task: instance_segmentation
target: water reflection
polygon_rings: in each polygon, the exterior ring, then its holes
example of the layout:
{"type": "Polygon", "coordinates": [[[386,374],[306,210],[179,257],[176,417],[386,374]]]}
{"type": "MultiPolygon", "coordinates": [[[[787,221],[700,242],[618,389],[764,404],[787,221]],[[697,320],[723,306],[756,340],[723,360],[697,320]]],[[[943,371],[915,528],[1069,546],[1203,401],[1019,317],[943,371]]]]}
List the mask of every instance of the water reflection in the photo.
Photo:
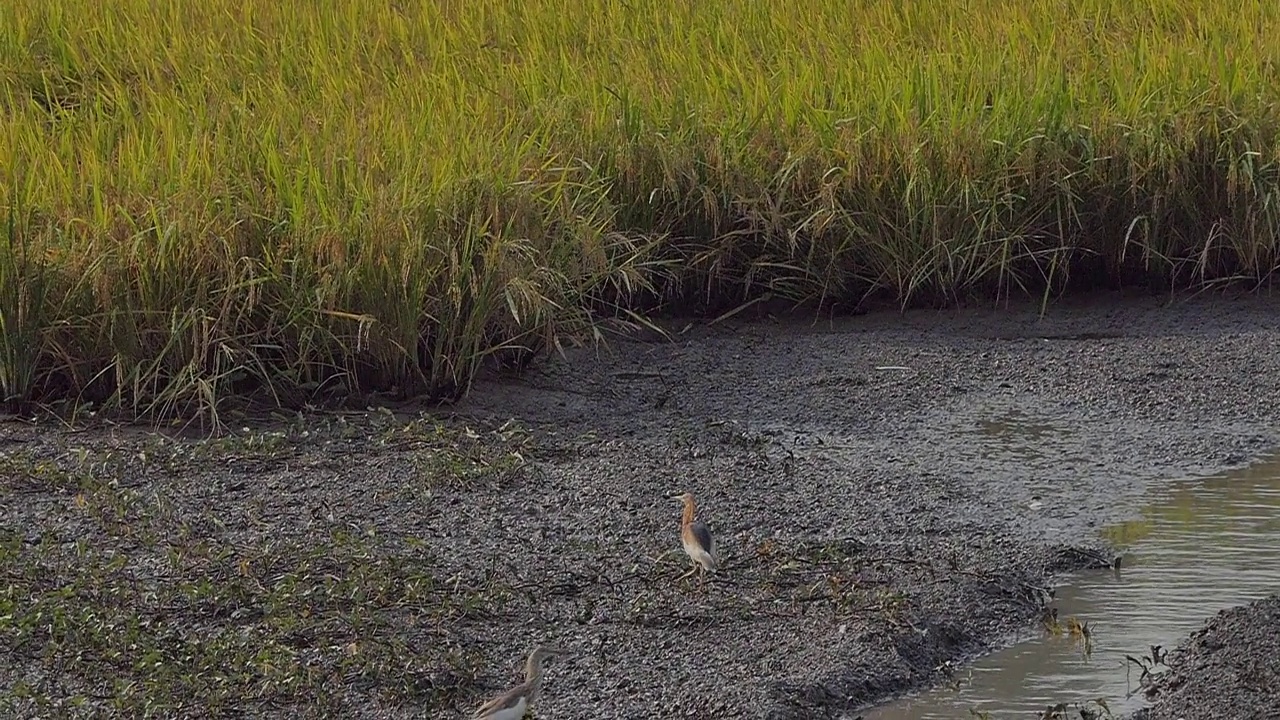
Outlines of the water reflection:
{"type": "Polygon", "coordinates": [[[996,457],[1030,460],[1040,457],[1039,443],[1048,436],[1061,433],[1063,429],[1056,425],[1043,421],[1032,421],[1028,415],[1016,410],[1007,411],[1001,418],[979,420],[977,430],[984,438],[979,456],[986,460],[996,457]]]}
{"type": "Polygon", "coordinates": [[[1138,687],[1139,668],[1126,662],[1125,655],[1146,656],[1154,644],[1169,650],[1219,610],[1249,602],[1280,589],[1280,456],[1222,476],[1173,483],[1167,500],[1144,510],[1141,518],[1105,530],[1109,539],[1127,550],[1122,570],[1087,573],[1057,591],[1059,617],[1077,616],[1093,630],[1091,655],[1086,657],[1076,640],[1039,633],[1014,646],[976,661],[962,673],[960,690],[939,688],[862,713],[867,720],[936,720],[970,717],[971,710],[989,713],[992,719],[1038,717],[1048,705],[1104,698],[1114,714],[1128,713],[1145,705],[1138,687]]]}

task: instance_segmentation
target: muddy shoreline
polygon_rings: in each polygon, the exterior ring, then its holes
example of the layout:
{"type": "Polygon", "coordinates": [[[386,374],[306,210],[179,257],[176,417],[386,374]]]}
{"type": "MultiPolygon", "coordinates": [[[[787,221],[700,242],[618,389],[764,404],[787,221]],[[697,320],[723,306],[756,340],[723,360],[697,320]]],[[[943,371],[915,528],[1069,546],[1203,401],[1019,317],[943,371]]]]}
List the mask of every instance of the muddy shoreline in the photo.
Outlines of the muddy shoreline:
{"type": "Polygon", "coordinates": [[[109,635],[59,634],[59,653],[86,645],[80,666],[44,649],[55,632],[34,624],[6,630],[0,685],[21,681],[33,697],[10,701],[20,717],[76,695],[110,716],[112,672],[171,694],[174,715],[216,702],[256,716],[359,717],[456,717],[516,679],[521,655],[539,641],[568,647],[577,657],[551,666],[540,713],[554,718],[853,718],[860,706],[948,677],[948,663],[992,647],[1051,607],[1045,591],[1060,574],[1111,560],[1096,530],[1131,516],[1166,479],[1240,465],[1275,446],[1280,372],[1273,298],[1160,299],[1108,296],[1056,304],[1041,318],[1036,307],[876,313],[829,322],[804,319],[671,323],[672,341],[633,337],[536,365],[521,377],[489,376],[438,425],[401,406],[395,414],[321,415],[256,428],[231,441],[203,444],[110,429],[70,432],[6,422],[0,450],[12,456],[0,522],[14,564],[7,581],[25,598],[51,598],[64,574],[85,588],[83,610],[110,596],[122,622],[162,653],[174,649],[180,667],[229,667],[239,646],[211,659],[189,649],[245,636],[284,659],[244,680],[254,691],[122,665],[109,635]],[[676,492],[693,491],[726,556],[726,568],[704,587],[675,580],[686,568],[678,553],[676,492]],[[216,577],[246,616],[224,617],[179,592],[158,608],[139,587],[199,587],[200,577],[216,577]],[[78,538],[97,548],[127,548],[120,569],[69,550],[78,538]],[[177,639],[154,629],[159,619],[198,627],[177,639]],[[323,574],[306,547],[337,558],[323,574]],[[301,604],[313,608],[301,619],[285,613],[301,604]],[[363,577],[350,588],[325,577],[363,577]]]}
{"type": "Polygon", "coordinates": [[[1259,720],[1275,717],[1280,707],[1280,635],[1276,629],[1280,622],[1280,596],[1273,595],[1242,606],[1220,612],[1171,652],[1167,660],[1169,670],[1161,674],[1148,692],[1152,707],[1134,714],[1130,720],[1205,720],[1228,717],[1243,720],[1259,720]]]}

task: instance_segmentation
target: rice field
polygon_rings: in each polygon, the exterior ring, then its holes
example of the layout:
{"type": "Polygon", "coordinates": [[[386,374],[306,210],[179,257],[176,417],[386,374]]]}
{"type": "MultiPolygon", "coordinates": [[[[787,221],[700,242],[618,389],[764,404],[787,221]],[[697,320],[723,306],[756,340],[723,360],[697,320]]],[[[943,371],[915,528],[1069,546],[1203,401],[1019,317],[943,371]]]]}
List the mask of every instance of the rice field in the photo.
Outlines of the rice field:
{"type": "Polygon", "coordinates": [[[877,296],[910,303],[1026,295],[1047,300],[1064,289],[1122,282],[1183,286],[1268,280],[1278,263],[1280,5],[1255,1],[986,0],[905,4],[834,0],[667,2],[655,0],[401,0],[393,2],[9,0],[0,7],[0,390],[9,403],[76,401],[140,417],[217,416],[228,400],[248,398],[289,407],[325,396],[382,392],[456,398],[485,361],[520,364],[538,352],[642,324],[657,311],[720,312],[763,297],[840,308],[877,296]]]}

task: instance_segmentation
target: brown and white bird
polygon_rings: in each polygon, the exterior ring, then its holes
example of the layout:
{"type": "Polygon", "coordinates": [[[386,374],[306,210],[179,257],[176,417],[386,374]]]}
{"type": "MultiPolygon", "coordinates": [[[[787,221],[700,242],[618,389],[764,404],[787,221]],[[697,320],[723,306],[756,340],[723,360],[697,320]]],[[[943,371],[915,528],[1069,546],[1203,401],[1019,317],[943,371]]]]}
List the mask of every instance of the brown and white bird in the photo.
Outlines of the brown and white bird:
{"type": "Polygon", "coordinates": [[[472,720],[521,720],[531,709],[541,691],[543,672],[542,662],[545,658],[569,655],[567,650],[544,646],[537,646],[528,657],[525,666],[525,681],[505,692],[489,700],[474,711],[472,720]]]}
{"type": "Polygon", "coordinates": [[[692,494],[686,492],[672,497],[683,502],[681,530],[681,542],[684,550],[693,563],[693,568],[677,579],[682,579],[696,572],[716,571],[719,562],[716,552],[715,541],[708,526],[703,521],[695,519],[696,505],[692,494]]]}

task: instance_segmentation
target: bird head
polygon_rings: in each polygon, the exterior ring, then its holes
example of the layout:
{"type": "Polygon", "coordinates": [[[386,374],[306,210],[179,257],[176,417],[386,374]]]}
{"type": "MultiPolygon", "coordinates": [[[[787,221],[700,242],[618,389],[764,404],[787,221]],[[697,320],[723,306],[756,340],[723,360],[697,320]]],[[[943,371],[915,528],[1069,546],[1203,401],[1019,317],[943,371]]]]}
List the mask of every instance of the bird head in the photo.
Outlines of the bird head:
{"type": "Polygon", "coordinates": [[[540,645],[535,648],[532,655],[542,659],[553,657],[559,657],[571,655],[571,651],[560,648],[540,645]]]}

